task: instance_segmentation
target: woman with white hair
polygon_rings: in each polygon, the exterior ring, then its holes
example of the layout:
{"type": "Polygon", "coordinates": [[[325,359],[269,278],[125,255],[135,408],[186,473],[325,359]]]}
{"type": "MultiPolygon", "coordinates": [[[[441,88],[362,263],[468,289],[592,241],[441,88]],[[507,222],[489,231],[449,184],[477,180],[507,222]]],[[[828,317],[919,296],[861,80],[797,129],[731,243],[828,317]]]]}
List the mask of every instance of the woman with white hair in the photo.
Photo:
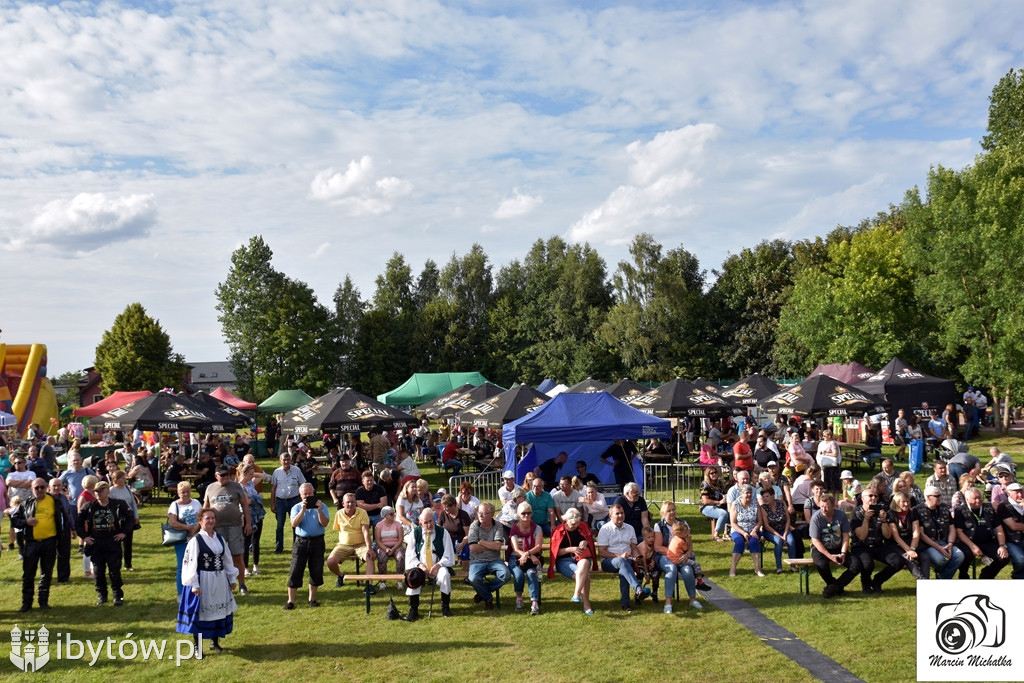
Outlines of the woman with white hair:
{"type": "Polygon", "coordinates": [[[748,547],[753,561],[756,576],[762,577],[760,539],[762,531],[758,504],[753,499],[753,487],[745,483],[740,489],[739,497],[730,509],[732,536],[734,544],[730,576],[735,577],[739,560],[744,550],[748,547]]]}
{"type": "Polygon", "coordinates": [[[622,506],[624,513],[624,522],[634,529],[638,544],[643,540],[642,529],[651,526],[647,502],[640,493],[639,486],[634,482],[629,482],[623,486],[623,494],[616,499],[615,504],[622,506]]]}
{"type": "Polygon", "coordinates": [[[575,586],[571,602],[582,603],[584,614],[593,615],[590,599],[590,575],[596,552],[593,536],[587,524],[582,522],[582,516],[578,509],[571,508],[562,515],[563,524],[557,526],[552,532],[549,548],[550,562],[548,569],[548,578],[552,579],[556,570],[568,579],[575,579],[575,586]]]}

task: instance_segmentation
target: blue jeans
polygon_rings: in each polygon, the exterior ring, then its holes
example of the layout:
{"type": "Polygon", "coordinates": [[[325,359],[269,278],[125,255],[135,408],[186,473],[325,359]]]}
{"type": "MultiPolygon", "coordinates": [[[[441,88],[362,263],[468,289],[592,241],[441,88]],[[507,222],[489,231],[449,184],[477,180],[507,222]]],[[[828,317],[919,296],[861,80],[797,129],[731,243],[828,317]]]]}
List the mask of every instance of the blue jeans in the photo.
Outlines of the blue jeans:
{"type": "Polygon", "coordinates": [[[629,606],[631,597],[629,591],[637,591],[640,587],[633,568],[633,564],[631,560],[618,557],[613,558],[603,558],[601,561],[601,567],[603,571],[619,573],[620,579],[620,590],[621,604],[629,606]]]}
{"type": "Polygon", "coordinates": [[[749,540],[738,532],[734,531],[732,534],[732,539],[734,543],[733,553],[742,554],[748,546],[751,553],[760,553],[760,543],[758,538],[754,536],[749,536],[749,540]]]}
{"type": "Polygon", "coordinates": [[[284,536],[283,532],[285,523],[289,520],[290,511],[292,507],[300,501],[299,497],[296,497],[284,500],[279,498],[275,499],[275,511],[277,522],[275,541],[275,551],[283,551],[284,536]]]}
{"type": "MultiPolygon", "coordinates": [[[[952,548],[951,557],[947,560],[941,552],[930,546],[923,545],[920,549],[925,552],[919,554],[919,560],[922,566],[922,571],[928,576],[930,566],[935,568],[937,579],[952,579],[961,565],[965,560],[965,554],[954,544],[952,548]]],[[[947,542],[936,541],[940,546],[947,547],[947,542]]]]}
{"type": "Polygon", "coordinates": [[[524,584],[528,579],[529,585],[529,593],[531,600],[535,601],[539,600],[540,592],[540,584],[537,567],[524,570],[514,559],[509,561],[514,581],[514,590],[517,596],[521,596],[523,591],[524,584]]]}
{"type": "Polygon", "coordinates": [[[1011,579],[1017,579],[1024,578],[1024,543],[1020,543],[1008,542],[1006,545],[1010,558],[1012,568],[1011,579]]]}
{"type": "Polygon", "coordinates": [[[701,513],[706,517],[716,520],[715,529],[715,534],[722,535],[729,520],[729,512],[724,509],[709,505],[700,507],[701,513]]]}
{"type": "Polygon", "coordinates": [[[511,573],[507,564],[499,560],[474,562],[469,564],[468,579],[479,596],[485,602],[491,602],[493,598],[492,594],[511,579],[511,573]],[[490,580],[485,579],[488,574],[493,574],[494,578],[490,580]]]}
{"type": "MultiPolygon", "coordinates": [[[[666,556],[658,554],[656,558],[657,565],[662,573],[662,582],[664,586],[664,595],[666,599],[673,599],[675,596],[677,582],[679,574],[678,567],[669,561],[666,556]]],[[[692,583],[692,571],[691,573],[691,585],[692,583]]]]}
{"type": "Polygon", "coordinates": [[[958,463],[948,463],[947,467],[949,476],[956,482],[959,484],[959,478],[967,471],[964,466],[958,463]]]}
{"type": "Polygon", "coordinates": [[[544,537],[550,537],[551,533],[551,526],[549,521],[545,521],[541,522],[535,519],[533,520],[541,529],[544,537]]]}
{"type": "Polygon", "coordinates": [[[177,593],[179,600],[183,589],[181,581],[181,577],[183,558],[188,541],[174,544],[174,546],[176,557],[176,564],[177,568],[176,573],[176,581],[177,593]]]}
{"type": "Polygon", "coordinates": [[[780,535],[764,531],[764,540],[771,541],[773,545],[776,569],[781,569],[782,565],[783,539],[788,546],[788,557],[792,559],[797,557],[797,545],[792,529],[786,535],[784,540],[780,535]]]}

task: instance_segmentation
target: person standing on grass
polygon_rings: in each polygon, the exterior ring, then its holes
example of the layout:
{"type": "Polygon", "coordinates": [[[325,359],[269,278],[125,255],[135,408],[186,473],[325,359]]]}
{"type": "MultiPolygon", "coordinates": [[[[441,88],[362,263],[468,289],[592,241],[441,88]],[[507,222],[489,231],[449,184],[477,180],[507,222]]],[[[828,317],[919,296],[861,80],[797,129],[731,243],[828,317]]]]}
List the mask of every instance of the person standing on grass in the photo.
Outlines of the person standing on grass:
{"type": "Polygon", "coordinates": [[[86,554],[90,557],[93,564],[97,597],[96,606],[107,603],[107,575],[109,575],[115,607],[123,606],[123,584],[121,574],[122,553],[120,544],[126,537],[125,528],[133,524],[133,518],[129,509],[123,501],[111,498],[109,494],[109,484],[105,482],[97,482],[94,491],[96,499],[85,504],[79,512],[77,523],[77,533],[86,545],[86,554]]]}
{"type": "Polygon", "coordinates": [[[291,564],[287,586],[288,599],[284,607],[285,610],[293,610],[298,588],[302,586],[303,577],[308,567],[309,577],[308,600],[310,607],[319,607],[320,603],[316,599],[318,587],[323,584],[323,571],[325,551],[325,538],[326,528],[330,521],[326,511],[326,505],[316,497],[313,485],[309,483],[303,483],[298,490],[302,501],[294,506],[291,511],[291,524],[295,534],[293,543],[291,564]]]}
{"type": "Polygon", "coordinates": [[[69,499],[65,494],[63,482],[58,478],[53,478],[48,485],[48,492],[55,496],[60,503],[63,515],[62,531],[57,538],[57,584],[70,583],[71,571],[70,567],[71,551],[71,538],[74,531],[74,518],[73,508],[69,499]]]}
{"type": "Polygon", "coordinates": [[[275,554],[283,553],[284,524],[294,506],[300,502],[300,486],[307,482],[300,470],[292,465],[292,457],[290,453],[286,452],[281,454],[280,459],[281,466],[272,472],[270,504],[276,515],[277,523],[275,538],[275,554]]]}
{"type": "Polygon", "coordinates": [[[176,629],[178,633],[193,634],[197,650],[203,637],[212,638],[212,650],[219,653],[224,651],[218,640],[233,631],[233,613],[238,609],[233,594],[238,574],[225,540],[215,529],[217,517],[213,509],[203,509],[199,521],[200,531],[189,540],[184,555],[181,581],[190,589],[182,592],[176,629]]]}
{"type": "Polygon", "coordinates": [[[38,568],[40,574],[38,589],[38,602],[40,609],[49,610],[49,596],[53,567],[57,557],[57,541],[63,532],[64,517],[61,504],[54,495],[48,493],[45,479],[37,478],[31,483],[30,490],[32,495],[25,498],[11,516],[12,528],[23,530],[24,540],[22,567],[22,602],[19,612],[26,612],[31,609],[33,600],[35,576],[38,568]]]}
{"type": "MultiPolygon", "coordinates": [[[[207,487],[204,497],[204,508],[213,508],[216,512],[218,521],[217,531],[226,540],[239,576],[244,576],[245,566],[243,554],[245,537],[252,534],[250,502],[243,488],[235,479],[236,471],[232,468],[221,464],[216,471],[217,481],[207,487]]],[[[248,592],[245,582],[240,580],[240,593],[247,596],[248,592]]]]}
{"type": "Polygon", "coordinates": [[[254,464],[243,461],[236,470],[239,481],[249,500],[251,533],[245,536],[243,544],[243,561],[242,565],[245,571],[244,576],[254,576],[259,575],[260,546],[263,524],[266,513],[259,488],[263,480],[269,478],[265,473],[256,471],[254,464]],[[248,569],[250,552],[253,560],[252,569],[248,569]]]}

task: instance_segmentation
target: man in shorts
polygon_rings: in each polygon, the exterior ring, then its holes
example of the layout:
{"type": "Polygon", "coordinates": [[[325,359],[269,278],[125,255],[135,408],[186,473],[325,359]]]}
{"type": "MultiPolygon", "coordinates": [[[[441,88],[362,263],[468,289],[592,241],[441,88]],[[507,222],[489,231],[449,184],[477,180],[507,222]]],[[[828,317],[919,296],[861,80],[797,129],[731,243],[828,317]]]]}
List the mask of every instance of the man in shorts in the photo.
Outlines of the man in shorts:
{"type": "MultiPolygon", "coordinates": [[[[250,502],[243,488],[235,479],[235,469],[222,465],[215,470],[216,481],[207,486],[204,496],[204,508],[214,510],[217,518],[216,530],[225,540],[240,578],[245,576],[244,552],[244,538],[251,533],[250,502]]],[[[249,595],[244,579],[239,581],[239,591],[241,595],[249,595]]]]}
{"type": "MultiPolygon", "coordinates": [[[[342,499],[342,505],[335,515],[333,527],[339,534],[339,541],[328,557],[327,568],[338,577],[337,585],[341,585],[344,577],[340,570],[340,566],[345,560],[355,557],[366,563],[368,574],[375,573],[375,555],[370,552],[371,544],[370,523],[368,513],[356,505],[355,493],[345,493],[342,499]]],[[[375,591],[370,587],[370,593],[375,591]]]]}

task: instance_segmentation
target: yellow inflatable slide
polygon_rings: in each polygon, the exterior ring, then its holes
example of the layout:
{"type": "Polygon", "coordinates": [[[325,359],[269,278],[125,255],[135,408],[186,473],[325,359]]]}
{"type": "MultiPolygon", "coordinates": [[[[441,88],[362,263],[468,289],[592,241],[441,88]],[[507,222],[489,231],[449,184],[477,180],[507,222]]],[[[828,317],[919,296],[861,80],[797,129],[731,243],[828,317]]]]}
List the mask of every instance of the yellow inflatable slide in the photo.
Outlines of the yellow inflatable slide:
{"type": "Polygon", "coordinates": [[[20,345],[0,344],[0,410],[14,414],[17,419],[15,430],[18,436],[24,436],[30,424],[37,422],[45,433],[55,434],[58,428],[52,423],[59,418],[59,410],[53,386],[46,376],[47,353],[46,346],[42,344],[20,345]]]}

